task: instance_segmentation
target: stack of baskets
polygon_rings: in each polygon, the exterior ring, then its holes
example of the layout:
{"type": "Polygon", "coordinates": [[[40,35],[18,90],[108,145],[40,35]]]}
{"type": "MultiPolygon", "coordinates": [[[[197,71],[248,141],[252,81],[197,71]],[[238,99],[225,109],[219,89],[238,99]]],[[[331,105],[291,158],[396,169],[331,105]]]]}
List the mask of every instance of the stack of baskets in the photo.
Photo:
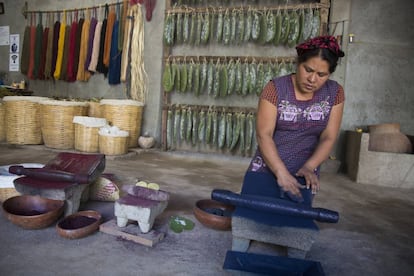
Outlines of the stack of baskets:
{"type": "Polygon", "coordinates": [[[102,116],[100,108],[100,102],[98,101],[90,101],[88,102],[89,106],[88,111],[88,116],[90,117],[94,117],[101,118],[102,116]]]}
{"type": "Polygon", "coordinates": [[[118,155],[127,153],[129,148],[138,146],[138,140],[141,130],[142,114],[144,104],[135,100],[107,99],[97,102],[93,101],[87,102],[56,100],[45,97],[23,96],[4,96],[4,103],[0,103],[0,142],[5,140],[9,143],[16,144],[43,144],[48,147],[58,149],[73,149],[84,152],[98,152],[108,155],[118,155]]]}
{"type": "Polygon", "coordinates": [[[9,198],[20,195],[20,193],[16,191],[14,187],[13,180],[17,177],[16,175],[12,175],[8,170],[10,166],[8,165],[4,165],[6,166],[0,166],[0,202],[4,202],[5,201],[9,198]]]}
{"type": "Polygon", "coordinates": [[[4,142],[6,140],[6,136],[5,119],[5,106],[0,101],[0,142],[4,142]]]}
{"type": "Polygon", "coordinates": [[[142,115],[144,103],[133,100],[104,99],[100,101],[100,106],[101,114],[111,125],[119,127],[120,129],[129,132],[129,140],[128,147],[138,147],[138,138],[141,131],[142,115]]]}
{"type": "Polygon", "coordinates": [[[106,119],[102,118],[83,116],[74,116],[73,121],[75,128],[75,138],[74,145],[75,149],[80,151],[87,152],[99,152],[99,135],[98,133],[100,128],[107,125],[106,119]]]}
{"type": "MultiPolygon", "coordinates": [[[[11,186],[3,187],[0,186],[0,202],[3,202],[12,197],[13,197],[21,195],[15,188],[11,186]]],[[[0,178],[1,180],[1,175],[0,178]]]]}
{"type": "Polygon", "coordinates": [[[7,187],[9,188],[0,188],[0,202],[3,202],[12,197],[18,196],[21,195],[20,193],[16,191],[16,189],[12,187],[7,187]]]}
{"type": "Polygon", "coordinates": [[[40,104],[50,99],[45,97],[25,96],[7,96],[3,98],[5,109],[4,122],[6,126],[6,141],[11,144],[42,144],[43,142],[41,128],[40,117],[41,115],[40,104]]]}
{"type": "Polygon", "coordinates": [[[47,147],[59,149],[70,149],[74,148],[75,128],[73,121],[74,116],[86,116],[88,111],[88,103],[86,102],[65,101],[51,100],[41,102],[41,130],[43,135],[44,143],[47,147]]]}
{"type": "Polygon", "coordinates": [[[120,130],[116,127],[109,127],[107,128],[101,128],[99,131],[99,152],[106,155],[120,155],[124,154],[128,152],[129,144],[129,139],[130,137],[128,131],[120,130]],[[113,129],[117,129],[114,132],[113,129]]]}
{"type": "MultiPolygon", "coordinates": [[[[20,193],[15,189],[14,185],[14,181],[15,179],[20,177],[20,176],[13,174],[9,173],[9,167],[12,165],[3,165],[5,166],[0,166],[0,202],[4,202],[5,201],[9,198],[20,195],[20,193]]],[[[23,163],[19,164],[14,164],[16,165],[20,165],[25,167],[26,168],[41,168],[45,165],[37,163],[36,163],[23,163]]]]}

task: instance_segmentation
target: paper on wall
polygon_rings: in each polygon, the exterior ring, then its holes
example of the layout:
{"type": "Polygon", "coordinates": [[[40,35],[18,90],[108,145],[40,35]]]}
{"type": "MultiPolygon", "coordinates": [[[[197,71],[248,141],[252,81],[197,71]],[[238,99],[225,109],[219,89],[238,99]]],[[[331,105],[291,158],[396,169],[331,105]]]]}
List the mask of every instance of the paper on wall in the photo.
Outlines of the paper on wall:
{"type": "Polygon", "coordinates": [[[3,45],[9,45],[10,43],[10,27],[8,26],[0,26],[0,46],[3,45]]]}

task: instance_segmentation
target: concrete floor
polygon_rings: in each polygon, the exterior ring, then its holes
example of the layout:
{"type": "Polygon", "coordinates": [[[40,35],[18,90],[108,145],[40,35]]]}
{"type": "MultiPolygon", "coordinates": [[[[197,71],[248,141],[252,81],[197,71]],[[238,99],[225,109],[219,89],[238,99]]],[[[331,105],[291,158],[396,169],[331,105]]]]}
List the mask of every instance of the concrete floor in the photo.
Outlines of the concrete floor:
{"type": "MultiPolygon", "coordinates": [[[[119,178],[119,184],[132,184],[137,179],[145,179],[159,183],[162,189],[171,193],[171,199],[165,212],[158,217],[156,225],[167,232],[165,238],[152,248],[141,245],[100,232],[79,240],[68,240],[58,236],[53,225],[45,229],[37,230],[24,230],[12,224],[1,214],[0,219],[0,275],[220,275],[230,275],[229,271],[224,271],[222,267],[226,251],[231,249],[231,232],[213,230],[205,227],[194,218],[192,211],[195,202],[199,199],[210,198],[212,189],[219,188],[238,191],[249,160],[212,156],[206,157],[196,155],[148,151],[129,154],[121,158],[107,157],[105,173],[113,173],[119,178]],[[195,229],[177,234],[169,230],[166,224],[171,215],[182,215],[196,222],[195,229]]],[[[308,254],[307,259],[321,262],[326,275],[413,275],[414,271],[414,190],[381,187],[373,185],[364,185],[353,182],[345,175],[324,172],[321,176],[321,189],[315,200],[314,206],[334,210],[340,213],[339,224],[320,224],[320,236],[308,254]]],[[[0,143],[0,166],[16,163],[45,163],[56,155],[58,151],[39,146],[15,146],[0,143]]],[[[105,221],[113,218],[113,202],[92,202],[82,204],[81,209],[94,209],[102,212],[105,221]]],[[[276,250],[271,246],[257,243],[253,243],[249,252],[272,254],[276,250]]]]}

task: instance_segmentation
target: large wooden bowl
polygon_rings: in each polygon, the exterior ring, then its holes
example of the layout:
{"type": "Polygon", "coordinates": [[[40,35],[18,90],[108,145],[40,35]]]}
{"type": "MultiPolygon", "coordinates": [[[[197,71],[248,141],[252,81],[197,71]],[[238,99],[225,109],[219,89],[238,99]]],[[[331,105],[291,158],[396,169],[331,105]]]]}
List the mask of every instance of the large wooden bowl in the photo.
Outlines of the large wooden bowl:
{"type": "Polygon", "coordinates": [[[45,228],[57,221],[64,211],[64,200],[54,200],[38,196],[26,195],[12,197],[3,202],[3,212],[7,218],[13,223],[25,229],[38,229],[45,228]]]}
{"type": "Polygon", "coordinates": [[[213,229],[220,230],[231,230],[231,215],[235,207],[232,205],[225,204],[214,200],[208,199],[203,199],[196,202],[195,206],[193,209],[194,214],[198,221],[199,221],[205,226],[213,229]]]}
{"type": "Polygon", "coordinates": [[[70,239],[77,239],[82,238],[91,234],[98,230],[102,219],[101,214],[95,211],[91,210],[84,211],[80,211],[64,218],[56,225],[56,229],[59,235],[62,237],[70,239]]]}

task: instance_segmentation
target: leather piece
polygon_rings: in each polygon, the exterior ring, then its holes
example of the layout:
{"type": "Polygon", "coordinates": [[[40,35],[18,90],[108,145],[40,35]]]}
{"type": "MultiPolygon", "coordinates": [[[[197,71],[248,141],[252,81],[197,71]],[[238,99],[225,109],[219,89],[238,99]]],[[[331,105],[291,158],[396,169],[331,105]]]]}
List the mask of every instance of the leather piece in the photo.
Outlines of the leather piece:
{"type": "Polygon", "coordinates": [[[9,172],[25,176],[14,180],[15,183],[39,188],[52,189],[54,188],[59,189],[64,188],[76,184],[86,184],[94,182],[101,175],[105,168],[105,155],[101,154],[83,154],[64,152],[60,153],[46,164],[43,168],[25,168],[22,166],[12,166],[9,168],[9,172]]]}

